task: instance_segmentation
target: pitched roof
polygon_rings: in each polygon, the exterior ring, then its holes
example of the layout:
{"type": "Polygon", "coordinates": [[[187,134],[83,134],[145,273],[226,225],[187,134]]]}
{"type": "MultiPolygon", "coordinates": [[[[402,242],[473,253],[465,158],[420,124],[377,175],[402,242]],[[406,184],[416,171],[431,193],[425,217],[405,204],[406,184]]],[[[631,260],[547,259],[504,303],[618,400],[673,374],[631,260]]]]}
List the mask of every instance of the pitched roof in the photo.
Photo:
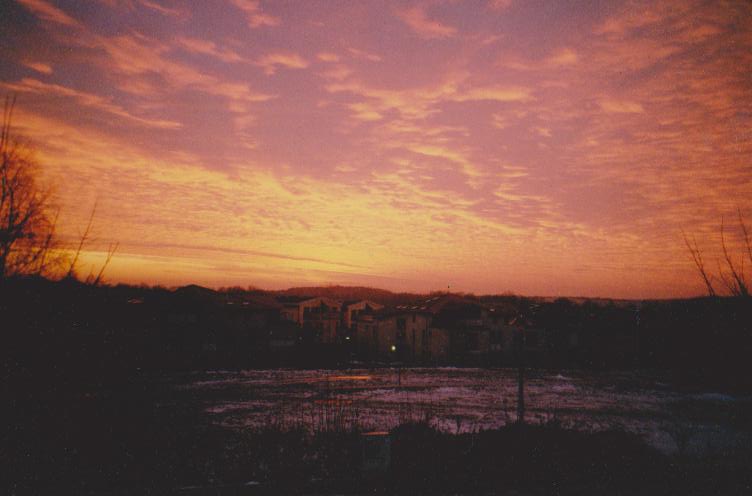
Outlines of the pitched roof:
{"type": "Polygon", "coordinates": [[[281,295],[276,297],[276,300],[284,305],[295,304],[312,299],[312,297],[308,296],[299,296],[281,295]]]}
{"type": "Polygon", "coordinates": [[[243,307],[255,309],[265,309],[272,310],[281,308],[283,305],[273,298],[262,294],[246,294],[238,301],[235,303],[243,307]]]}
{"type": "Polygon", "coordinates": [[[435,318],[451,313],[455,313],[461,308],[466,315],[469,312],[474,312],[473,315],[479,315],[481,309],[486,308],[486,306],[476,301],[468,299],[458,295],[443,295],[433,296],[427,299],[410,304],[400,305],[385,308],[375,311],[365,312],[365,314],[370,314],[379,319],[388,318],[396,315],[405,314],[423,314],[432,316],[435,318]]]}
{"type": "Polygon", "coordinates": [[[357,305],[362,303],[366,303],[365,304],[367,308],[375,309],[379,309],[384,307],[384,305],[374,302],[370,300],[360,299],[362,300],[354,300],[343,302],[343,306],[348,308],[351,306],[357,305]]]}

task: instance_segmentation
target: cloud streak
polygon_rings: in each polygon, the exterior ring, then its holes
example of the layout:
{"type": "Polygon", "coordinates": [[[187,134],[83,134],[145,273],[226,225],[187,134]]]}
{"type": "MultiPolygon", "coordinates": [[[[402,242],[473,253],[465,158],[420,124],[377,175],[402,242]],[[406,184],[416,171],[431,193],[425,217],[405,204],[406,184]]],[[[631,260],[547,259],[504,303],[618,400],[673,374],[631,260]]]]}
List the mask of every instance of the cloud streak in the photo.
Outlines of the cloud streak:
{"type": "Polygon", "coordinates": [[[60,96],[73,99],[80,105],[94,109],[150,127],[169,129],[178,129],[183,126],[178,122],[160,119],[148,119],[131,114],[122,107],[112,103],[99,96],[54,84],[48,84],[32,78],[25,78],[16,83],[1,83],[0,87],[15,93],[29,93],[46,96],[60,96]]]}
{"type": "Polygon", "coordinates": [[[82,27],[80,23],[62,10],[43,0],[17,0],[17,2],[38,16],[42,20],[73,28],[77,28],[82,27]]]}

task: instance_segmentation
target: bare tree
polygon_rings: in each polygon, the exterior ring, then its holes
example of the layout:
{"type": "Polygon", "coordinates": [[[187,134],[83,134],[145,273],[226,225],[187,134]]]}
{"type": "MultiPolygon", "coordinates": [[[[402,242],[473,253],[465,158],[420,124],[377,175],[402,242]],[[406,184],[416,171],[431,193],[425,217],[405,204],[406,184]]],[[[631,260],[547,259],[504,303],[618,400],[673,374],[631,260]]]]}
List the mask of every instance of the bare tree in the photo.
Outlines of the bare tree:
{"type": "Polygon", "coordinates": [[[19,274],[32,274],[45,275],[60,263],[60,258],[55,249],[57,244],[55,234],[58,212],[52,204],[50,191],[40,187],[37,181],[39,168],[31,149],[12,135],[11,123],[15,101],[15,98],[5,98],[2,125],[0,132],[0,279],[19,274]]]}
{"type": "Polygon", "coordinates": [[[699,273],[706,287],[709,296],[713,297],[717,294],[713,285],[713,279],[719,280],[731,296],[750,297],[750,291],[745,272],[745,257],[749,259],[749,266],[752,266],[752,242],[749,231],[740,208],[737,208],[738,221],[742,242],[742,254],[731,253],[726,240],[726,231],[724,219],[722,217],[720,232],[722,258],[717,259],[717,276],[710,275],[706,268],[701,251],[694,237],[690,240],[682,230],[682,235],[686,246],[699,273]]]}
{"type": "MultiPolygon", "coordinates": [[[[2,122],[0,129],[0,280],[17,275],[34,275],[49,276],[63,273],[68,278],[76,278],[75,271],[84,247],[90,242],[90,234],[97,207],[96,202],[92,209],[87,226],[80,238],[76,249],[72,250],[60,244],[56,235],[56,228],[60,210],[53,205],[51,192],[41,187],[37,180],[39,176],[39,164],[35,159],[31,148],[13,135],[11,125],[16,98],[5,97],[2,122]],[[68,252],[74,253],[72,258],[66,257],[68,252]]],[[[105,271],[118,247],[118,243],[110,243],[105,261],[95,278],[93,271],[85,282],[95,285],[99,284],[105,271]]]]}

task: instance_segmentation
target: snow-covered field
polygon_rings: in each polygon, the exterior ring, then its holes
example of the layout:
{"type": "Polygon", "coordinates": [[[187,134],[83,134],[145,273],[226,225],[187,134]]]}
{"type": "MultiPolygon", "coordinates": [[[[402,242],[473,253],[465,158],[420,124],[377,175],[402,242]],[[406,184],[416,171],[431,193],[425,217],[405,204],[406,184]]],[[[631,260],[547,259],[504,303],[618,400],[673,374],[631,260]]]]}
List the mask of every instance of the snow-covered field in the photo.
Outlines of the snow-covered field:
{"type": "MultiPolygon", "coordinates": [[[[194,392],[212,421],[232,428],[254,428],[272,425],[287,427],[301,426],[317,429],[357,427],[361,429],[386,430],[406,421],[427,420],[439,429],[451,432],[466,432],[497,427],[516,420],[517,371],[512,369],[432,368],[377,368],[341,370],[284,370],[212,371],[193,376],[185,386],[194,392]]],[[[690,449],[695,443],[711,450],[714,442],[722,449],[739,437],[729,426],[710,418],[686,420],[677,413],[677,406],[688,401],[712,409],[713,405],[736,401],[740,399],[710,391],[692,395],[675,392],[657,378],[637,373],[607,373],[597,374],[578,372],[551,373],[527,371],[525,385],[526,421],[531,422],[559,421],[565,427],[587,430],[619,428],[643,435],[652,444],[666,451],[676,451],[680,437],[690,449]]]]}

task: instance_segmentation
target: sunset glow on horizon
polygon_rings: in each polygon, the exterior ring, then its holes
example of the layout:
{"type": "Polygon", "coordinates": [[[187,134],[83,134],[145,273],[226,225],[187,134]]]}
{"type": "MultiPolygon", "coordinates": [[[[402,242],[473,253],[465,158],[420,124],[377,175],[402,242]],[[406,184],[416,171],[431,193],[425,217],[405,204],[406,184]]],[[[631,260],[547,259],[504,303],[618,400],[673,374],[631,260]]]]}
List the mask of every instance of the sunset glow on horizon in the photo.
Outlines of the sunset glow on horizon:
{"type": "Polygon", "coordinates": [[[14,0],[0,8],[0,95],[16,95],[15,131],[29,139],[61,206],[59,231],[64,239],[76,239],[96,202],[93,241],[83,256],[82,273],[103,262],[110,241],[121,244],[106,273],[107,282],[278,288],[339,283],[418,292],[438,290],[554,296],[637,298],[692,296],[705,291],[682,239],[682,231],[694,236],[713,268],[718,257],[721,218],[725,219],[729,246],[738,247],[737,208],[752,224],[752,8],[748,2],[549,2],[504,0],[419,2],[100,0],[91,2],[14,0]]]}

